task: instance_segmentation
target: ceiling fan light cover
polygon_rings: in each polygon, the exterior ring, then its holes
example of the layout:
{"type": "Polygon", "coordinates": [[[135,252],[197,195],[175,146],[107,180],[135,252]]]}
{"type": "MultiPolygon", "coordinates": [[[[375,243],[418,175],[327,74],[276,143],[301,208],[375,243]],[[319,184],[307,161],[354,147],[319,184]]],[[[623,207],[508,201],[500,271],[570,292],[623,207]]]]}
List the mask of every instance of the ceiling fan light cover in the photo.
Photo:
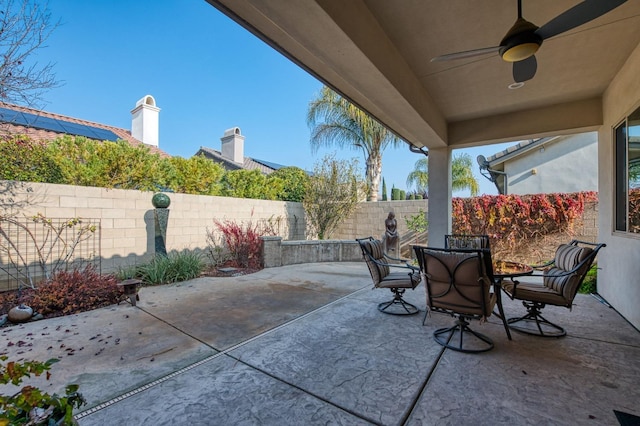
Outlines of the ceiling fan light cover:
{"type": "Polygon", "coordinates": [[[502,57],[504,61],[511,62],[516,62],[521,61],[530,57],[534,55],[538,51],[540,44],[533,42],[516,45],[506,49],[502,53],[502,57]]]}

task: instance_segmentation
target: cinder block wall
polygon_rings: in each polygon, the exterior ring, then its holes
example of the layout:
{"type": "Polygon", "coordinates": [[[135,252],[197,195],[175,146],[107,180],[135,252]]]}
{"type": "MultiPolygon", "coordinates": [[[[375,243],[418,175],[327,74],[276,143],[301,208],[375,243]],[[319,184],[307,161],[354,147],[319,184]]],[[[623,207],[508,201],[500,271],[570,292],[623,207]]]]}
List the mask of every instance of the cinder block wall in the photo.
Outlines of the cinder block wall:
{"type": "Polygon", "coordinates": [[[402,236],[409,232],[407,228],[405,219],[418,214],[422,210],[425,214],[428,210],[428,200],[421,200],[392,201],[364,202],[359,204],[355,213],[346,219],[330,237],[337,239],[353,239],[362,237],[373,236],[380,239],[385,232],[385,221],[388,216],[389,212],[394,212],[396,217],[398,233],[402,236]]]}
{"type": "Polygon", "coordinates": [[[428,210],[428,200],[420,200],[385,201],[373,202],[364,202],[359,204],[355,213],[346,219],[330,237],[331,238],[346,240],[371,236],[381,239],[385,232],[385,222],[390,212],[394,212],[396,217],[398,234],[400,235],[400,247],[401,255],[405,257],[412,257],[410,244],[427,244],[427,234],[416,235],[407,228],[406,219],[417,215],[422,211],[425,215],[428,210]]]}
{"type": "MultiPolygon", "coordinates": [[[[150,258],[155,252],[154,229],[154,209],[151,203],[152,192],[61,185],[0,181],[0,209],[6,214],[15,214],[22,217],[41,213],[50,218],[67,219],[77,217],[100,220],[101,230],[102,272],[115,271],[118,267],[142,262],[150,258]]],[[[227,219],[239,222],[270,222],[279,228],[277,234],[285,240],[306,240],[306,224],[304,210],[300,203],[179,194],[169,194],[171,201],[167,235],[167,250],[205,250],[207,246],[207,230],[215,229],[213,219],[227,219]]],[[[385,221],[390,211],[395,212],[403,253],[406,257],[409,245],[414,243],[427,244],[426,235],[416,237],[407,228],[405,219],[428,210],[428,200],[366,202],[359,204],[355,213],[346,219],[330,237],[339,240],[350,240],[371,235],[380,239],[385,231],[385,221]]],[[[586,205],[582,223],[574,229],[576,238],[595,242],[597,238],[597,202],[586,205]]],[[[551,254],[559,242],[552,239],[548,248],[551,254]]],[[[289,263],[281,259],[282,264],[289,263]]]]}
{"type": "MultiPolygon", "coordinates": [[[[154,208],[151,202],[153,192],[61,185],[15,182],[1,182],[0,207],[6,213],[24,217],[41,213],[50,218],[70,219],[75,217],[99,219],[101,228],[102,271],[109,272],[123,266],[141,262],[149,258],[155,253],[154,227],[154,208]]],[[[215,230],[214,219],[222,221],[226,219],[244,223],[269,222],[280,227],[278,234],[286,240],[305,239],[306,224],[301,203],[180,194],[168,194],[171,200],[167,231],[167,251],[184,249],[205,250],[207,246],[207,230],[215,230]]]]}

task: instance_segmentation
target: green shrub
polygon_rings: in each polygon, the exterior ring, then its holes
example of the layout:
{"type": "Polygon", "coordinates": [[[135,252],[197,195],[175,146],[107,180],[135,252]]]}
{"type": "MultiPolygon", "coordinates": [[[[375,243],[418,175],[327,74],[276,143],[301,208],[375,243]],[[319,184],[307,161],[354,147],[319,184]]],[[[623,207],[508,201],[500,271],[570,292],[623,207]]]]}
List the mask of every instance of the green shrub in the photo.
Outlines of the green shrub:
{"type": "Polygon", "coordinates": [[[149,262],[136,267],[135,276],[143,281],[147,284],[157,285],[189,280],[198,277],[202,272],[205,266],[201,254],[194,252],[186,250],[180,252],[173,252],[166,256],[156,256],[149,262]]]}
{"type": "Polygon", "coordinates": [[[581,286],[578,291],[578,292],[582,294],[586,294],[597,293],[597,265],[594,263],[591,267],[586,276],[581,286]]]}
{"type": "Polygon", "coordinates": [[[220,164],[210,160],[203,156],[195,156],[187,159],[180,157],[174,157],[162,159],[161,164],[164,180],[160,185],[177,193],[181,193],[205,195],[220,195],[222,190],[221,185],[221,180],[225,172],[223,168],[220,164]]]}
{"type": "Polygon", "coordinates": [[[73,185],[112,188],[146,190],[156,190],[164,178],[161,171],[159,154],[151,152],[148,146],[140,145],[132,145],[125,141],[111,142],[107,141],[102,142],[80,137],[65,136],[58,139],[48,146],[49,151],[62,171],[65,183],[73,185]]]}
{"type": "Polygon", "coordinates": [[[284,167],[268,175],[267,180],[267,185],[272,185],[274,179],[279,179],[282,184],[276,184],[280,191],[276,193],[276,200],[287,201],[302,202],[309,180],[309,175],[303,170],[297,167],[284,167]]]}
{"type": "MultiPolygon", "coordinates": [[[[56,394],[50,395],[36,387],[28,385],[23,386],[20,391],[11,395],[0,394],[0,425],[17,425],[21,424],[36,425],[71,425],[76,424],[73,418],[73,409],[78,408],[87,403],[85,399],[78,391],[79,385],[71,384],[66,387],[64,397],[56,394]]],[[[49,379],[50,375],[49,371],[52,364],[59,361],[58,359],[51,359],[45,362],[35,361],[4,362],[9,358],[0,355],[0,384],[5,385],[10,383],[15,386],[21,385],[25,377],[30,378],[32,374],[37,377],[45,373],[45,378],[49,379]]]]}
{"type": "Polygon", "coordinates": [[[51,156],[47,149],[46,144],[33,141],[23,136],[5,137],[0,137],[0,180],[26,181],[31,182],[58,183],[63,183],[63,177],[60,169],[51,156]]]}
{"type": "Polygon", "coordinates": [[[222,179],[222,195],[231,197],[274,200],[277,198],[277,194],[282,192],[284,184],[282,180],[278,178],[273,178],[267,185],[267,177],[258,170],[246,170],[243,169],[226,172],[222,179]]]}

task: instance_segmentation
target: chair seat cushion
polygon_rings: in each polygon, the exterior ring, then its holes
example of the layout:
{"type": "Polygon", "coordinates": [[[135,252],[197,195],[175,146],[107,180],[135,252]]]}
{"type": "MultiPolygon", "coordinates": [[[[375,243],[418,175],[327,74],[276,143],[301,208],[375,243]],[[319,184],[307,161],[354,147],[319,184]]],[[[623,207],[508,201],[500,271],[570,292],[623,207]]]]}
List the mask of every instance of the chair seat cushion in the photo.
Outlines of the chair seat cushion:
{"type": "Polygon", "coordinates": [[[502,283],[502,289],[512,297],[521,300],[534,301],[547,304],[561,306],[567,306],[567,301],[562,295],[550,288],[538,283],[520,282],[515,287],[515,294],[514,291],[514,285],[511,281],[506,281],[502,283]]]}
{"type": "Polygon", "coordinates": [[[409,288],[414,289],[421,281],[420,274],[417,272],[415,272],[410,275],[404,271],[399,271],[397,272],[392,272],[376,285],[376,287],[383,288],[409,288]]]}

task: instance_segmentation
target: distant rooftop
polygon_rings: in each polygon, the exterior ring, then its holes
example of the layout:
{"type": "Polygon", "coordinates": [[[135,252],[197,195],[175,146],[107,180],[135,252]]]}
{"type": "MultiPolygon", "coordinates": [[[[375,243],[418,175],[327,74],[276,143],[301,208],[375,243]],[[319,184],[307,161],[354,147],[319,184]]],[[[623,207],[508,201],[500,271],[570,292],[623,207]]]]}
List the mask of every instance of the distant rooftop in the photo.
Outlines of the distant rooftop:
{"type": "Polygon", "coordinates": [[[541,138],[524,141],[518,143],[505,149],[486,158],[486,160],[490,163],[503,158],[503,157],[510,156],[510,154],[513,154],[525,151],[525,148],[531,148],[554,138],[555,137],[550,137],[546,138],[541,138]]]}
{"type": "Polygon", "coordinates": [[[257,159],[245,156],[242,164],[230,160],[230,159],[223,157],[221,151],[206,147],[201,146],[196,155],[203,153],[217,162],[223,163],[226,169],[231,170],[243,169],[250,170],[258,169],[263,173],[268,174],[287,166],[267,161],[257,159]]]}
{"type": "Polygon", "coordinates": [[[4,103],[0,102],[0,122],[3,126],[0,131],[5,131],[11,134],[24,134],[35,140],[53,141],[63,135],[81,136],[100,141],[112,141],[123,140],[134,146],[141,145],[149,147],[151,151],[164,156],[170,155],[155,146],[145,144],[132,136],[130,131],[120,128],[90,121],[22,106],[4,103]]]}

